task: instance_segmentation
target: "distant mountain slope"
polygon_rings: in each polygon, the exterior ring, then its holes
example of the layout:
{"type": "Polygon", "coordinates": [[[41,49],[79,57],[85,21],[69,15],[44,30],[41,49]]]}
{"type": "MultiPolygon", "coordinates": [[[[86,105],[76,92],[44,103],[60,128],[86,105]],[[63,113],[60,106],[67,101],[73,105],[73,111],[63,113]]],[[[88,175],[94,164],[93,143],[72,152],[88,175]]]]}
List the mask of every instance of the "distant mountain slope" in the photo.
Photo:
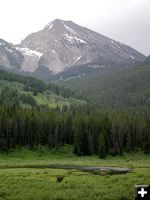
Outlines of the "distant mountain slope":
{"type": "Polygon", "coordinates": [[[104,108],[123,108],[127,109],[127,108],[139,110],[145,110],[147,111],[150,106],[150,58],[148,58],[141,64],[127,69],[123,69],[118,71],[113,71],[110,73],[104,72],[96,76],[96,75],[90,78],[86,77],[78,79],[74,79],[66,81],[67,82],[62,82],[65,86],[75,91],[80,92],[83,96],[87,97],[89,101],[104,108]]]}
{"type": "Polygon", "coordinates": [[[27,108],[41,106],[54,107],[61,106],[59,107],[65,106],[63,105],[69,106],[73,104],[80,105],[86,104],[86,102],[82,100],[80,100],[78,96],[74,93],[68,89],[63,88],[53,84],[48,84],[48,85],[39,80],[35,79],[31,77],[25,77],[0,70],[0,104],[8,105],[14,103],[18,105],[20,105],[27,108]]]}
{"type": "Polygon", "coordinates": [[[3,66],[9,69],[16,69],[21,70],[21,67],[23,59],[23,55],[17,50],[15,46],[1,39],[0,40],[0,66],[3,66]]]}
{"type": "Polygon", "coordinates": [[[41,30],[37,32],[33,33],[29,35],[23,40],[22,40],[21,44],[15,45],[10,44],[0,39],[0,66],[2,66],[6,69],[10,69],[23,74],[26,73],[44,80],[48,81],[52,79],[59,79],[67,74],[71,77],[74,76],[81,76],[88,73],[89,75],[94,72],[97,71],[101,72],[101,70],[106,69],[106,70],[115,69],[126,67],[144,61],[145,56],[138,52],[134,49],[126,45],[104,36],[86,28],[78,25],[71,21],[65,21],[57,19],[48,24],[41,30]]]}
{"type": "MultiPolygon", "coordinates": [[[[22,42],[20,46],[20,51],[23,52],[23,49],[30,49],[33,51],[38,51],[40,55],[39,62],[39,66],[44,66],[48,68],[51,72],[57,73],[61,72],[71,67],[84,64],[88,64],[92,67],[97,67],[101,68],[106,67],[115,67],[129,65],[143,60],[144,56],[135,50],[128,46],[106,37],[100,34],[86,28],[78,25],[71,21],[65,21],[57,19],[44,26],[44,29],[39,31],[40,32],[33,33],[26,37],[22,42]]],[[[34,71],[35,69],[32,62],[30,70],[34,71]]],[[[30,69],[24,68],[25,71],[30,69]]]]}

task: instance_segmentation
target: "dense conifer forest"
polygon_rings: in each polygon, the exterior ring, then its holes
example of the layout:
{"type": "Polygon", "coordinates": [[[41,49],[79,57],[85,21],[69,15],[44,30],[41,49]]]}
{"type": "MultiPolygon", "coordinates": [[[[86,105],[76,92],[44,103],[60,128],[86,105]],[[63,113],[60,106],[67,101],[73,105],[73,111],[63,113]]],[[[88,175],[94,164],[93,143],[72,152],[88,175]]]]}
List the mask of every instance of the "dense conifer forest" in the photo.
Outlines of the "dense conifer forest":
{"type": "Polygon", "coordinates": [[[150,75],[150,57],[149,56],[143,63],[128,67],[123,69],[117,70],[108,71],[104,69],[98,71],[90,77],[86,76],[86,75],[82,78],[78,79],[74,79],[67,81],[61,82],[62,85],[64,85],[72,90],[82,94],[87,100],[93,104],[106,110],[107,108],[116,109],[133,110],[136,112],[149,112],[150,104],[150,83],[149,79],[150,75]]]}
{"type": "MultiPolygon", "coordinates": [[[[134,152],[141,150],[146,153],[150,153],[150,118],[148,114],[141,114],[129,111],[113,110],[105,111],[89,104],[81,105],[64,106],[60,107],[50,108],[47,106],[37,106],[36,102],[32,96],[28,95],[21,96],[23,102],[27,102],[31,105],[30,109],[24,108],[19,104],[17,89],[8,88],[4,87],[1,91],[0,102],[0,151],[5,151],[7,152],[11,150],[22,146],[31,149],[36,149],[40,146],[46,146],[51,149],[53,148],[57,149],[66,144],[70,144],[74,146],[74,153],[79,156],[86,155],[98,155],[103,158],[110,154],[113,155],[122,154],[125,152],[134,152]]],[[[12,82],[24,83],[25,89],[26,90],[30,89],[34,93],[42,92],[47,87],[51,87],[53,91],[55,87],[56,92],[60,90],[60,94],[66,96],[72,94],[70,90],[68,94],[66,89],[61,90],[58,86],[54,87],[52,84],[47,85],[42,82],[32,78],[28,78],[3,72],[0,75],[1,80],[6,80],[12,82]]]]}
{"type": "Polygon", "coordinates": [[[88,107],[73,107],[69,109],[65,107],[61,110],[57,108],[46,111],[42,109],[34,110],[20,108],[14,105],[9,106],[0,106],[0,151],[8,151],[17,147],[23,146],[32,149],[36,149],[40,145],[58,149],[61,146],[65,144],[70,144],[74,145],[74,153],[78,155],[90,155],[97,154],[101,157],[104,157],[109,154],[115,155],[118,154],[123,154],[123,152],[130,152],[142,150],[146,153],[150,152],[150,138],[149,134],[150,128],[150,119],[148,116],[125,113],[117,112],[109,112],[105,113],[100,111],[92,110],[92,113],[88,107]]]}

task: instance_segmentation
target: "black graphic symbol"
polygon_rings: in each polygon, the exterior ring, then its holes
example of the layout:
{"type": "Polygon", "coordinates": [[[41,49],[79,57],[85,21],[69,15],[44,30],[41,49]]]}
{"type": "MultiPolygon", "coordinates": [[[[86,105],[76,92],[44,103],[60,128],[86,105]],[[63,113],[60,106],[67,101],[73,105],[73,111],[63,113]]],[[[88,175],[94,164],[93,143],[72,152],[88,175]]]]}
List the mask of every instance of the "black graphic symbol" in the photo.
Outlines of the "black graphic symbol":
{"type": "Polygon", "coordinates": [[[145,200],[150,200],[150,185],[137,185],[135,186],[136,188],[136,192],[135,190],[136,195],[135,200],[142,200],[140,199],[145,200]]]}

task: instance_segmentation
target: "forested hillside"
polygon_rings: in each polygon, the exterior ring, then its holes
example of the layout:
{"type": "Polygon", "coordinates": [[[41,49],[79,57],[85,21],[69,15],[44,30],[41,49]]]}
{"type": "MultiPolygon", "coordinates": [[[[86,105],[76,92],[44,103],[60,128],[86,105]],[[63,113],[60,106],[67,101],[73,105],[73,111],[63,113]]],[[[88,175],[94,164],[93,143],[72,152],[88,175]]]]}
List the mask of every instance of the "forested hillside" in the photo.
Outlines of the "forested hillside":
{"type": "Polygon", "coordinates": [[[8,105],[13,103],[18,106],[29,107],[27,108],[42,106],[54,107],[61,106],[61,107],[65,105],[68,106],[72,104],[82,104],[86,103],[86,102],[79,99],[80,97],[78,96],[73,92],[68,89],[66,89],[53,84],[46,84],[43,82],[34,78],[30,77],[25,77],[23,76],[10,73],[0,70],[0,100],[0,104],[4,105],[8,105]]]}
{"type": "Polygon", "coordinates": [[[105,72],[105,71],[100,74],[91,77],[91,78],[87,77],[70,80],[62,83],[62,84],[71,89],[80,93],[85,97],[92,103],[97,105],[104,109],[110,108],[113,109],[128,109],[136,111],[142,111],[147,112],[150,105],[150,61],[148,57],[143,64],[138,65],[118,71],[113,71],[110,73],[105,72]]]}
{"type": "Polygon", "coordinates": [[[33,78],[16,75],[1,71],[0,76],[0,151],[9,151],[18,147],[26,147],[32,149],[36,149],[39,145],[46,146],[51,149],[52,148],[59,149],[59,147],[68,144],[74,145],[74,153],[78,155],[92,155],[96,154],[103,158],[110,154],[114,155],[119,154],[123,154],[123,152],[131,152],[141,150],[146,153],[150,153],[150,137],[149,133],[150,129],[150,119],[149,115],[143,113],[139,114],[135,112],[115,111],[104,111],[96,106],[89,105],[84,101],[76,99],[66,105],[65,103],[61,104],[55,102],[55,106],[51,106],[52,94],[55,99],[61,96],[64,100],[71,98],[70,95],[76,96],[69,90],[67,90],[62,87],[61,88],[52,84],[47,85],[44,83],[33,78]],[[40,101],[44,101],[44,103],[40,105],[40,101]],[[47,98],[46,101],[42,99],[47,98]]]}

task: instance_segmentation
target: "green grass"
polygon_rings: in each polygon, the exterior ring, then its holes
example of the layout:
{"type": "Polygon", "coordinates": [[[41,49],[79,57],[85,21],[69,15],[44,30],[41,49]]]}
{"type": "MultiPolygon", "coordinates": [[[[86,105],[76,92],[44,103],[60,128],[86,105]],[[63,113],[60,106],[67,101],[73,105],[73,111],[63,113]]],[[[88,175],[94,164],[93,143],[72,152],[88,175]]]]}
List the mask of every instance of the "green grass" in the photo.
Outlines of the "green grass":
{"type": "Polygon", "coordinates": [[[49,95],[39,94],[35,96],[35,99],[39,105],[48,105],[51,109],[51,107],[53,108],[57,107],[58,104],[61,108],[62,105],[67,105],[68,107],[69,103],[65,98],[58,96],[54,94],[49,95]]]}
{"type": "Polygon", "coordinates": [[[17,150],[7,154],[0,154],[0,200],[70,200],[118,200],[130,200],[134,199],[135,190],[134,187],[135,184],[150,184],[150,156],[141,154],[141,152],[132,154],[126,154],[123,156],[109,157],[104,160],[100,159],[96,156],[78,157],[71,153],[72,147],[70,146],[66,146],[57,151],[50,151],[46,148],[40,147],[39,150],[34,152],[26,149],[17,150]],[[106,166],[113,166],[132,167],[133,171],[134,172],[122,175],[110,175],[102,176],[76,170],[53,169],[43,168],[11,168],[14,166],[32,165],[60,164],[106,166]],[[59,183],[56,182],[56,176],[63,176],[64,178],[63,182],[59,183]]]}
{"type": "Polygon", "coordinates": [[[47,105],[51,108],[54,108],[58,106],[59,105],[60,107],[65,106],[63,105],[70,106],[72,104],[77,104],[82,105],[86,104],[86,102],[81,100],[76,99],[69,97],[71,98],[65,98],[61,96],[56,95],[52,93],[50,94],[45,93],[43,94],[39,94],[34,97],[38,104],[41,105],[47,105]]]}
{"type": "MultiPolygon", "coordinates": [[[[46,105],[50,108],[56,108],[58,105],[61,109],[64,106],[69,106],[73,104],[82,105],[88,104],[86,103],[88,102],[79,99],[71,98],[73,97],[65,98],[61,95],[57,95],[51,92],[52,91],[47,91],[42,93],[38,93],[38,94],[34,96],[33,93],[34,92],[30,92],[24,91],[24,84],[17,82],[11,82],[4,80],[0,80],[0,94],[2,90],[2,89],[7,87],[18,90],[18,93],[21,94],[26,94],[26,95],[30,94],[36,101],[38,105],[46,105]]],[[[27,108],[31,109],[32,107],[33,106],[26,103],[21,103],[19,104],[23,107],[21,108],[27,108]]]]}

